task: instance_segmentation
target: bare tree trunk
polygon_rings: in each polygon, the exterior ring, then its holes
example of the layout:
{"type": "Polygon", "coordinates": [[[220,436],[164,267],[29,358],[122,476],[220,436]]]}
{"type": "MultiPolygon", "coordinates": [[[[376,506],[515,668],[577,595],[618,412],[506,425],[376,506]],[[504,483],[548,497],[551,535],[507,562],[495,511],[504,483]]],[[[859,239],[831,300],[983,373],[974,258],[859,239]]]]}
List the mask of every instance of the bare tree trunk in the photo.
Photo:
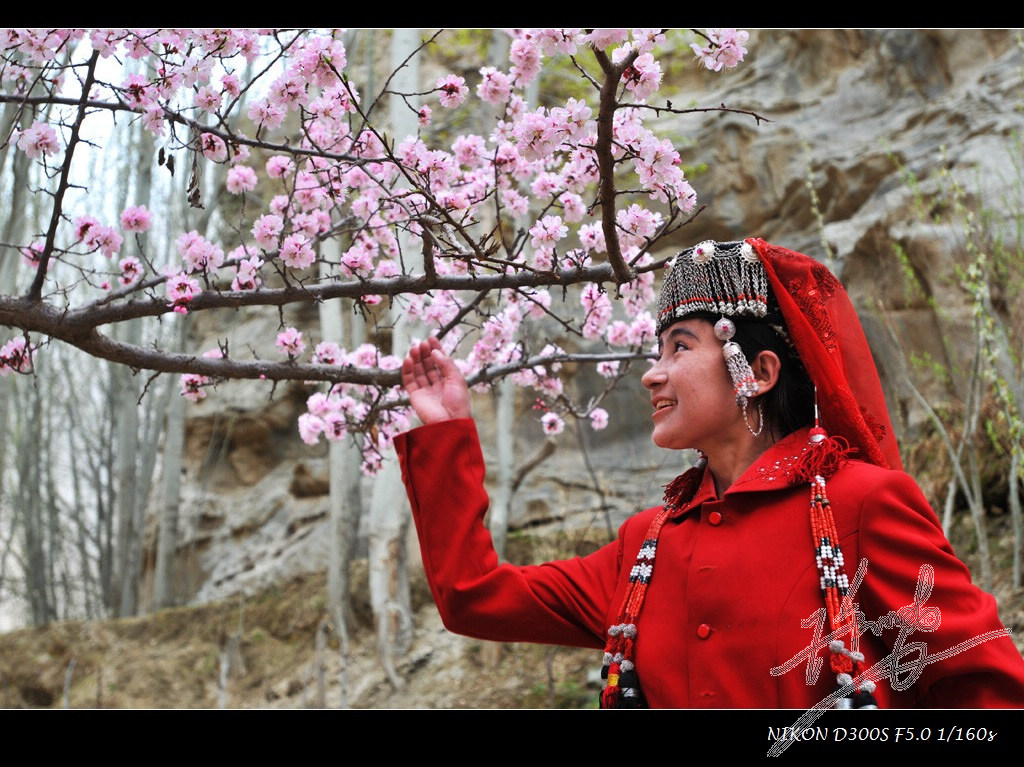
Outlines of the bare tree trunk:
{"type": "MultiPolygon", "coordinates": [[[[406,541],[409,522],[411,517],[400,476],[400,470],[395,461],[385,461],[375,481],[369,519],[369,579],[371,603],[377,626],[378,646],[382,665],[395,689],[402,687],[402,681],[396,672],[395,657],[405,652],[411,639],[411,612],[407,564],[408,556],[406,541]]],[[[417,29],[395,29],[391,44],[391,70],[397,70],[420,43],[417,29]]],[[[413,135],[417,128],[417,116],[403,99],[393,97],[391,101],[391,124],[394,135],[413,135]]],[[[419,90],[419,72],[418,57],[414,56],[396,73],[391,86],[399,92],[414,93],[419,90]]],[[[390,314],[393,322],[392,339],[392,352],[404,352],[408,345],[404,314],[395,306],[390,314]]],[[[402,242],[403,250],[412,253],[420,252],[416,245],[406,240],[402,242]]]]}
{"type": "MultiPolygon", "coordinates": [[[[177,395],[173,379],[169,379],[167,384],[165,441],[163,455],[162,479],[159,506],[159,526],[154,581],[153,609],[162,609],[176,604],[174,584],[174,565],[177,547],[179,510],[181,489],[185,430],[185,415],[184,398],[177,395]]],[[[184,324],[182,324],[179,339],[184,336],[184,324]]]]}
{"type": "MultiPolygon", "coordinates": [[[[350,566],[354,550],[362,502],[359,484],[359,465],[361,458],[357,447],[348,440],[328,442],[330,541],[328,569],[328,609],[333,627],[339,639],[339,650],[341,659],[339,708],[347,708],[349,646],[350,598],[350,566]]],[[[322,302],[318,308],[322,340],[352,347],[354,339],[351,326],[346,334],[342,314],[343,300],[322,302]]],[[[337,249],[337,241],[333,239],[324,244],[325,248],[337,249]]]]}

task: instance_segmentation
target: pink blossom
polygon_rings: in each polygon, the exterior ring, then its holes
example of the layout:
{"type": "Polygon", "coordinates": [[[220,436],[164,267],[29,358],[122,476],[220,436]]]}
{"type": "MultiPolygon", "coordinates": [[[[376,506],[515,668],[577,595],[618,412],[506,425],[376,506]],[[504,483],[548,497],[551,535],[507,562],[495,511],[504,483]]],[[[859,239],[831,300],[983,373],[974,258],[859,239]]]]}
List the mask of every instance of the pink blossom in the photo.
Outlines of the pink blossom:
{"type": "Polygon", "coordinates": [[[206,158],[214,162],[223,162],[227,157],[227,148],[225,142],[220,137],[213,134],[203,133],[200,140],[201,151],[206,158]]]}
{"type": "Polygon", "coordinates": [[[743,59],[747,51],[745,45],[749,39],[748,31],[728,28],[706,29],[708,41],[707,45],[701,46],[694,43],[690,46],[698,60],[708,69],[712,71],[720,71],[723,67],[730,68],[737,66],[743,59]]]}
{"type": "Polygon", "coordinates": [[[557,52],[571,55],[576,53],[578,47],[584,44],[585,36],[581,29],[571,28],[562,28],[558,29],[542,29],[533,31],[538,45],[545,55],[551,55],[557,52]]]}
{"type": "Polygon", "coordinates": [[[486,149],[484,139],[478,135],[459,135],[451,146],[456,162],[461,166],[472,168],[478,167],[484,158],[486,149]]]}
{"type": "Polygon", "coordinates": [[[511,82],[508,75],[498,70],[494,67],[484,67],[479,70],[483,79],[477,87],[477,96],[490,104],[500,105],[508,101],[511,91],[511,82]]]}
{"type": "Polygon", "coordinates": [[[348,355],[347,364],[362,368],[371,368],[378,366],[378,360],[379,350],[372,344],[366,343],[359,346],[348,355]]]}
{"type": "Polygon", "coordinates": [[[39,266],[44,247],[44,243],[40,242],[35,242],[28,246],[20,249],[22,256],[23,263],[33,269],[39,266]]]}
{"type": "Polygon", "coordinates": [[[247,115],[260,129],[273,130],[279,127],[283,121],[286,112],[281,107],[266,100],[260,100],[251,105],[248,110],[247,115]]]}
{"type": "Polygon", "coordinates": [[[17,147],[25,152],[29,158],[35,159],[43,155],[55,154],[59,151],[60,147],[56,133],[52,126],[43,122],[36,122],[28,129],[17,132],[17,147]]]}
{"type": "Polygon", "coordinates": [[[591,428],[595,430],[603,430],[608,424],[609,416],[606,410],[602,408],[594,408],[590,413],[591,428]]]}
{"type": "Polygon", "coordinates": [[[192,230],[179,236],[176,243],[178,250],[186,264],[188,272],[202,271],[207,272],[216,270],[223,264],[224,258],[223,250],[218,246],[210,242],[196,231],[192,230]]]}
{"type": "Polygon", "coordinates": [[[637,28],[632,30],[633,46],[641,53],[652,51],[656,45],[664,44],[666,37],[660,28],[637,28]]]}
{"type": "Polygon", "coordinates": [[[27,343],[25,337],[21,336],[12,339],[0,348],[0,376],[6,377],[10,372],[27,373],[32,370],[32,355],[35,351],[35,347],[27,343]]]}
{"type": "Polygon", "coordinates": [[[626,323],[620,320],[616,320],[609,325],[607,329],[607,340],[610,345],[617,346],[626,346],[630,345],[630,326],[626,323]]]}
{"type": "Polygon", "coordinates": [[[149,132],[158,137],[163,136],[165,127],[164,122],[164,115],[163,108],[158,104],[153,104],[146,107],[142,119],[143,125],[149,132]]]}
{"type": "Polygon", "coordinates": [[[500,192],[500,198],[503,205],[515,216],[524,216],[527,212],[529,204],[529,200],[514,189],[507,189],[500,192]]]}
{"type": "Polygon", "coordinates": [[[345,352],[335,342],[324,341],[317,344],[314,350],[313,358],[315,362],[326,365],[337,365],[342,364],[345,358],[345,352]]]}
{"type": "Polygon", "coordinates": [[[205,387],[209,384],[209,379],[205,376],[194,374],[183,374],[181,377],[181,395],[193,402],[197,402],[206,397],[205,387]]]}
{"type": "Polygon", "coordinates": [[[568,231],[568,227],[563,224],[561,217],[550,215],[545,216],[534,225],[529,231],[532,237],[531,244],[534,248],[538,248],[546,246],[552,246],[567,235],[568,231]]]}
{"type": "Polygon", "coordinates": [[[620,363],[617,361],[603,361],[598,363],[596,367],[598,373],[602,376],[608,378],[618,375],[620,363]]]}
{"type": "Polygon", "coordinates": [[[318,417],[322,418],[331,412],[338,412],[339,408],[339,399],[334,396],[329,396],[322,392],[315,392],[307,399],[306,406],[308,412],[318,417]]]}
{"type": "Polygon", "coordinates": [[[509,70],[517,87],[522,87],[533,81],[541,71],[541,53],[534,41],[524,38],[518,38],[511,43],[509,57],[514,66],[509,70]]]}
{"type": "Polygon", "coordinates": [[[94,227],[98,227],[100,224],[99,220],[92,216],[88,215],[84,215],[77,218],[74,225],[74,232],[76,241],[83,241],[89,233],[94,227]]]}
{"type": "Polygon", "coordinates": [[[374,260],[378,251],[378,247],[375,241],[367,237],[360,235],[353,244],[341,257],[341,265],[343,273],[363,277],[367,277],[373,273],[374,267],[374,260]]]}
{"type": "Polygon", "coordinates": [[[277,335],[276,342],[278,349],[287,354],[290,359],[294,359],[300,355],[305,349],[305,344],[302,339],[302,333],[298,331],[293,327],[289,327],[277,335]]]}
{"type": "Polygon", "coordinates": [[[283,220],[280,215],[268,214],[264,214],[259,217],[254,224],[251,231],[257,243],[263,248],[267,250],[273,249],[277,244],[279,236],[283,229],[283,220]]]}
{"type": "Polygon", "coordinates": [[[295,165],[291,158],[281,155],[275,155],[268,159],[266,163],[266,171],[268,176],[272,178],[281,178],[292,173],[295,169],[295,165]]]}
{"type": "Polygon", "coordinates": [[[644,100],[657,90],[661,83],[662,73],[660,66],[651,53],[641,53],[623,73],[623,79],[626,84],[626,89],[632,91],[638,100],[644,100]]]}
{"type": "Polygon", "coordinates": [[[176,313],[187,314],[187,305],[200,291],[198,282],[184,273],[171,274],[167,279],[166,288],[168,297],[171,301],[170,305],[176,313]]]}
{"type": "Polygon", "coordinates": [[[287,266],[298,269],[305,269],[312,265],[316,259],[316,255],[306,238],[296,232],[285,238],[281,246],[280,253],[281,259],[287,266]]]}
{"type": "Polygon", "coordinates": [[[589,282],[583,289],[581,296],[581,304],[586,312],[586,318],[581,331],[586,339],[594,339],[600,337],[612,316],[612,306],[608,295],[597,285],[589,282]]]}
{"type": "Polygon", "coordinates": [[[648,210],[634,203],[627,208],[619,211],[616,216],[617,223],[622,231],[620,235],[620,246],[627,247],[638,245],[654,236],[661,224],[662,220],[660,214],[648,210]]]}
{"type": "Polygon", "coordinates": [[[257,186],[257,178],[255,172],[251,167],[243,165],[237,165],[232,167],[228,171],[226,181],[226,188],[230,193],[237,194],[247,191],[251,191],[257,186]]]}
{"type": "Polygon", "coordinates": [[[450,74],[437,80],[436,89],[441,91],[439,99],[442,106],[448,108],[453,108],[459,106],[465,99],[470,89],[466,85],[463,77],[450,74]]]}
{"type": "Polygon", "coordinates": [[[581,221],[586,213],[586,208],[581,197],[577,194],[570,192],[564,192],[558,199],[562,205],[563,213],[566,222],[573,223],[581,221]]]}
{"type": "Polygon", "coordinates": [[[644,343],[656,338],[656,324],[652,316],[649,312],[643,312],[636,316],[630,327],[630,345],[637,347],[641,347],[644,343]]]}
{"type": "Polygon", "coordinates": [[[211,85],[205,85],[199,89],[195,97],[195,105],[200,109],[207,112],[215,112],[220,108],[222,95],[211,85]]]}
{"type": "Polygon", "coordinates": [[[233,74],[226,74],[221,79],[221,86],[224,91],[233,98],[235,98],[239,96],[241,92],[241,85],[239,77],[233,74]]]}
{"type": "Polygon", "coordinates": [[[577,142],[587,137],[591,124],[592,109],[583,101],[571,97],[566,103],[565,107],[559,107],[551,110],[551,116],[558,129],[564,132],[566,140],[577,142]]]}
{"type": "Polygon", "coordinates": [[[318,442],[320,435],[325,431],[325,422],[319,417],[310,413],[304,413],[298,417],[298,427],[301,439],[307,444],[313,445],[318,442]]]}
{"type": "Polygon", "coordinates": [[[582,225],[578,231],[578,235],[582,249],[588,253],[592,250],[599,253],[606,251],[606,244],[602,226],[598,223],[582,225]]]}
{"type": "Polygon", "coordinates": [[[430,124],[431,114],[431,108],[427,105],[423,105],[418,111],[418,124],[422,127],[428,126],[430,124]]]}
{"type": "Polygon", "coordinates": [[[559,174],[548,172],[542,172],[537,175],[530,188],[534,195],[541,198],[548,197],[558,194],[562,189],[562,180],[559,174]]]}
{"type": "Polygon", "coordinates": [[[150,84],[148,79],[143,75],[135,73],[136,74],[129,74],[121,87],[123,89],[125,102],[134,109],[141,107],[149,106],[153,101],[153,96],[150,92],[150,84]]]}
{"type": "Polygon", "coordinates": [[[555,436],[559,434],[564,430],[565,424],[562,418],[557,414],[553,412],[547,412],[541,419],[543,429],[545,433],[550,436],[555,436]]]}
{"type": "Polygon", "coordinates": [[[629,38],[628,30],[624,29],[595,29],[584,39],[597,49],[603,50],[613,45],[618,45],[625,42],[629,38]]]}
{"type": "Polygon", "coordinates": [[[237,144],[234,148],[230,161],[232,165],[239,165],[245,163],[249,158],[251,154],[251,151],[248,145],[242,144],[237,144]]]}
{"type": "Polygon", "coordinates": [[[128,287],[136,283],[142,277],[142,267],[140,261],[136,258],[132,256],[128,256],[121,259],[119,263],[119,267],[121,271],[118,281],[123,287],[128,287]]]}
{"type": "Polygon", "coordinates": [[[347,423],[344,414],[337,411],[330,411],[323,417],[324,425],[324,435],[328,441],[336,442],[341,440],[347,435],[347,423]]]}
{"type": "Polygon", "coordinates": [[[259,270],[263,266],[264,262],[260,257],[254,257],[246,259],[242,259],[239,263],[236,275],[232,283],[231,289],[236,291],[243,290],[254,290],[258,288],[262,285],[262,279],[259,274],[259,270]]]}
{"type": "Polygon", "coordinates": [[[123,237],[111,227],[100,225],[93,225],[88,230],[84,239],[85,245],[90,248],[99,249],[104,256],[110,258],[118,253],[123,242],[123,237]]]}
{"type": "Polygon", "coordinates": [[[543,107],[533,112],[526,112],[513,127],[513,135],[517,140],[517,147],[520,154],[529,161],[542,159],[555,150],[561,142],[563,134],[545,112],[543,107]]]}
{"type": "Polygon", "coordinates": [[[121,213],[120,220],[122,229],[127,232],[145,232],[151,227],[152,221],[152,214],[146,206],[130,206],[121,213]]]}

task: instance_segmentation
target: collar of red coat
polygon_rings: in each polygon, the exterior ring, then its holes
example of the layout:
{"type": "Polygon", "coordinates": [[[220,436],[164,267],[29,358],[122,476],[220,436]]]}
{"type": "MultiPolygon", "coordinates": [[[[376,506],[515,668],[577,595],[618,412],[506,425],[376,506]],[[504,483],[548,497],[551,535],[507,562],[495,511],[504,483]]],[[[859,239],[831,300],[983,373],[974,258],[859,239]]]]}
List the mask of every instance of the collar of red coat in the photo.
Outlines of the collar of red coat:
{"type": "MultiPolygon", "coordinates": [[[[775,490],[801,483],[794,475],[793,468],[809,447],[809,427],[794,432],[776,443],[759,456],[723,495],[728,496],[740,493],[775,490]]],[[[679,508],[670,516],[678,516],[706,502],[718,500],[710,470],[705,468],[703,477],[692,500],[679,508]]]]}

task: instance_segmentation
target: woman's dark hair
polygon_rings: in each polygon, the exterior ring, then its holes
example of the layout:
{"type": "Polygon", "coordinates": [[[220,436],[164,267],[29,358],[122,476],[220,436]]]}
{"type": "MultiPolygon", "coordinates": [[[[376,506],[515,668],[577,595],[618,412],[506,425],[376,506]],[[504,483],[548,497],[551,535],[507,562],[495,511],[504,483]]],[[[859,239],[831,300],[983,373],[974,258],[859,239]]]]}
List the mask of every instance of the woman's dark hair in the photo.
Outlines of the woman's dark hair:
{"type": "MultiPolygon", "coordinates": [[[[781,437],[814,423],[815,388],[798,354],[788,341],[773,325],[784,329],[784,322],[779,314],[772,312],[770,307],[768,318],[758,319],[737,316],[731,317],[736,327],[736,332],[732,340],[738,343],[748,361],[752,362],[759,352],[767,350],[774,352],[781,361],[777,384],[762,396],[764,416],[770,429],[781,437]]],[[[704,319],[713,324],[719,319],[720,315],[702,312],[691,315],[704,319]]]]}

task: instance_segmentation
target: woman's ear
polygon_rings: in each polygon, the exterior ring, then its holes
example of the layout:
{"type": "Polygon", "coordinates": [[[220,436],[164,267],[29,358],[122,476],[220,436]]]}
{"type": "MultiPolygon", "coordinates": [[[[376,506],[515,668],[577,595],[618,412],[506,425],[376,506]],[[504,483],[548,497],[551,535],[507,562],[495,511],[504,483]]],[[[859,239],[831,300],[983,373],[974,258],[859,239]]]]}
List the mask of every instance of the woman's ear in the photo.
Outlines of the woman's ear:
{"type": "Polygon", "coordinates": [[[751,366],[760,394],[764,394],[771,390],[777,383],[781,366],[781,361],[777,354],[769,350],[761,350],[751,362],[751,366]]]}

